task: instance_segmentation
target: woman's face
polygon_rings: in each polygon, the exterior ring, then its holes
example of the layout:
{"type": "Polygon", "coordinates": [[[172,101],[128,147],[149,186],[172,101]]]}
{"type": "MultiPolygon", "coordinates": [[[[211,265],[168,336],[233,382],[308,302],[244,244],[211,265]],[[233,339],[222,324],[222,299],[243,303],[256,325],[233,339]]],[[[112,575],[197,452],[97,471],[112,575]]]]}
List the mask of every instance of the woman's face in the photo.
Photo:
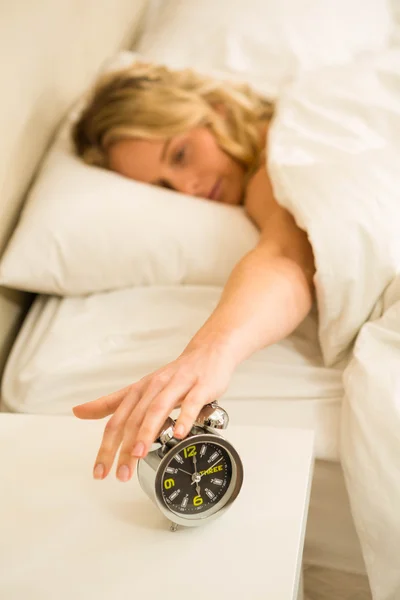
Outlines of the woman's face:
{"type": "Polygon", "coordinates": [[[219,147],[213,134],[207,127],[198,127],[163,141],[153,141],[134,138],[121,140],[113,144],[108,151],[109,168],[131,179],[172,189],[182,193],[231,205],[237,205],[241,203],[244,193],[245,171],[242,166],[219,147]]]}

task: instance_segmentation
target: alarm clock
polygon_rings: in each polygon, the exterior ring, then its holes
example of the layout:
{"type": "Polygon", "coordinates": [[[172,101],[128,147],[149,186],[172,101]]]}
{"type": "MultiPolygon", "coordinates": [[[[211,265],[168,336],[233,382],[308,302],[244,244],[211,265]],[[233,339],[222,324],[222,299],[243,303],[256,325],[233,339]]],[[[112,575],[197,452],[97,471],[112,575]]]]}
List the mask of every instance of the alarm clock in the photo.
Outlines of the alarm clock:
{"type": "Polygon", "coordinates": [[[203,407],[188,435],[182,441],[173,437],[175,422],[170,416],[165,422],[156,441],[157,447],[149,452],[146,457],[138,461],[137,472],[139,481],[143,490],[170,522],[170,530],[175,532],[178,526],[192,527],[205,524],[222,515],[238,496],[243,482],[243,465],[238,453],[230,442],[220,432],[226,429],[229,419],[225,410],[214,402],[203,407]]]}

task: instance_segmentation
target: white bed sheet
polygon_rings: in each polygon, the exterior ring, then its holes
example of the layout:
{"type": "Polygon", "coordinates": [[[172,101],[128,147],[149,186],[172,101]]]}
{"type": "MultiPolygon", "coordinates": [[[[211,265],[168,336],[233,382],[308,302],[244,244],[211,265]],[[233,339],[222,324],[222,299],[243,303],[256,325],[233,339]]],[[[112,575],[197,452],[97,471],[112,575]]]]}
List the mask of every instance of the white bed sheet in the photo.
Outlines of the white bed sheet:
{"type": "MultiPolygon", "coordinates": [[[[83,297],[65,298],[42,296],[36,298],[11,354],[3,380],[2,393],[2,409],[18,412],[50,414],[68,414],[74,405],[113,391],[141,377],[178,356],[194,333],[210,314],[220,295],[221,288],[204,286],[132,288],[83,297]]],[[[297,331],[289,338],[257,353],[239,367],[228,390],[221,401],[228,411],[232,422],[312,427],[316,430],[316,454],[319,459],[338,460],[338,433],[342,392],[341,369],[324,368],[317,338],[316,312],[312,312],[297,331]]]]}

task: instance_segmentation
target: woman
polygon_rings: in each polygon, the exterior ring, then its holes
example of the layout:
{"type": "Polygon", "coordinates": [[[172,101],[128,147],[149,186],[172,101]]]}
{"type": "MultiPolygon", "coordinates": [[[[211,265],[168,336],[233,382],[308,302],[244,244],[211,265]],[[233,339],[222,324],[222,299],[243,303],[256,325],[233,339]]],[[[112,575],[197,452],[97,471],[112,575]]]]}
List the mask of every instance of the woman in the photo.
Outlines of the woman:
{"type": "Polygon", "coordinates": [[[234,205],[242,204],[261,232],[259,243],[234,268],[215,310],[176,360],[123,389],[94,401],[75,407],[74,414],[81,419],[97,419],[112,415],[106,426],[94,468],[94,477],[101,480],[108,475],[120,445],[116,477],[127,482],[133,474],[137,460],[146,455],[166,418],[174,408],[181,406],[174,433],[176,438],[185,438],[202,406],[218,398],[227,388],[235,368],[254,352],[287,336],[303,321],[312,306],[314,266],[313,253],[305,233],[297,227],[291,215],[277,204],[266,169],[264,151],[269,122],[272,116],[272,106],[246,86],[217,82],[189,71],[172,71],[160,66],[136,64],[128,68],[108,75],[100,80],[74,129],[74,140],[77,151],[86,162],[110,169],[126,177],[218,202],[234,205]]]}

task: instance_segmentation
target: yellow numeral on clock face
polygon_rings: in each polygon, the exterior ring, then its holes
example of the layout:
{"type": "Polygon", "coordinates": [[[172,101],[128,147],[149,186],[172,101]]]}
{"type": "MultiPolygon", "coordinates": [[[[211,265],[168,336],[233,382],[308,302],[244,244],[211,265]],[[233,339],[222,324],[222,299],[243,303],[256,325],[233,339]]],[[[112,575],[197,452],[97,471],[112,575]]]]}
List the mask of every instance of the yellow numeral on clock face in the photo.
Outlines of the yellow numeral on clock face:
{"type": "Polygon", "coordinates": [[[203,504],[203,500],[201,496],[195,496],[193,500],[194,507],[195,506],[199,506],[199,505],[203,504]]]}
{"type": "Polygon", "coordinates": [[[165,489],[169,489],[175,485],[175,483],[173,479],[171,478],[164,480],[164,485],[165,489]]]}
{"type": "Polygon", "coordinates": [[[184,456],[185,458],[192,457],[197,455],[196,448],[194,445],[193,446],[189,446],[183,450],[184,456]]]}

